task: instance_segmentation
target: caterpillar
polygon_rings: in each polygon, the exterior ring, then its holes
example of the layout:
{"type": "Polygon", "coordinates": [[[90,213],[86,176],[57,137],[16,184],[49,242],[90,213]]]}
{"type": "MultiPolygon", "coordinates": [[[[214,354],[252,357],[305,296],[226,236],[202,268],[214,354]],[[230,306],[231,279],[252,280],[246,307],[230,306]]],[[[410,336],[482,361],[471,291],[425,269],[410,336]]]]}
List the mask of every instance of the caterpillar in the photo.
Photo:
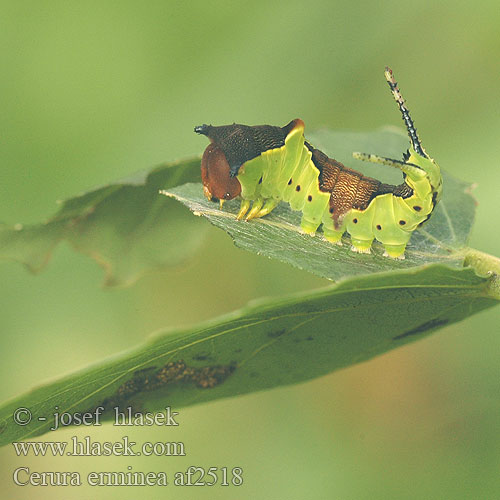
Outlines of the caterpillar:
{"type": "Polygon", "coordinates": [[[386,66],[385,77],[403,118],[411,144],[402,161],[365,153],[353,153],[353,157],[365,161],[378,163],[401,169],[404,181],[398,185],[386,184],[345,166],[312,146],[304,137],[304,122],[297,118],[283,127],[266,125],[252,126],[237,124],[221,126],[203,125],[195,127],[194,132],[207,136],[211,142],[205,150],[201,162],[201,172],[204,194],[211,201],[219,200],[221,210],[224,202],[240,196],[241,206],[236,219],[246,221],[267,215],[282,201],[288,202],[292,210],[302,211],[300,226],[303,233],[314,235],[321,224],[324,238],[332,243],[342,245],[342,236],[347,231],[351,239],[351,250],[361,253],[370,253],[374,238],[384,246],[384,256],[403,259],[406,246],[413,232],[429,219],[442,194],[442,180],[439,165],[425,152],[391,69],[386,66]]]}

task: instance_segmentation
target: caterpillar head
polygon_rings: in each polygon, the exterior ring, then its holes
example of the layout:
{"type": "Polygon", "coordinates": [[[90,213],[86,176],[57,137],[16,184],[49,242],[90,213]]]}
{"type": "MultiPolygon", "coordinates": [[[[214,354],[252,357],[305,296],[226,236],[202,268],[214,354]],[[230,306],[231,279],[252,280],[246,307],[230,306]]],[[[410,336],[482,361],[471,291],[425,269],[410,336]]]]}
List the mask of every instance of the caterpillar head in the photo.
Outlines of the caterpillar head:
{"type": "MultiPolygon", "coordinates": [[[[224,201],[233,199],[241,193],[241,185],[237,177],[231,176],[230,167],[223,150],[216,143],[212,143],[205,149],[201,163],[201,174],[204,193],[208,200],[213,201],[219,200],[222,206],[224,201]]],[[[205,131],[209,126],[203,125],[195,128],[195,132],[206,135],[205,131]]]]}

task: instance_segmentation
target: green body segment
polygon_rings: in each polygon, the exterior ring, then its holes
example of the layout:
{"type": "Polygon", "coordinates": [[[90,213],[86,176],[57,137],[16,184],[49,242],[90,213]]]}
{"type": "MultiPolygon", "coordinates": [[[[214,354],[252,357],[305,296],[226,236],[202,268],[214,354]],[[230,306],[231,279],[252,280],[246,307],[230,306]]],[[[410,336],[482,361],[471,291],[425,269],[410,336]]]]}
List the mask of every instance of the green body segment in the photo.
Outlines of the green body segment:
{"type": "MultiPolygon", "coordinates": [[[[342,244],[342,236],[346,231],[351,235],[352,250],[362,253],[369,253],[374,239],[382,243],[387,255],[394,258],[404,258],[404,251],[413,231],[429,217],[440,194],[440,178],[436,178],[439,188],[433,187],[424,168],[418,164],[419,158],[411,158],[420,168],[410,169],[409,173],[405,171],[406,177],[405,182],[413,189],[413,194],[406,198],[389,193],[375,196],[364,210],[360,210],[353,208],[346,213],[342,219],[340,227],[335,228],[330,211],[330,192],[319,190],[319,170],[312,161],[312,155],[305,143],[302,126],[296,126],[286,137],[284,146],[266,151],[252,160],[245,162],[240,169],[237,177],[241,185],[242,206],[238,218],[249,219],[265,215],[273,210],[280,201],[288,202],[293,210],[302,211],[301,228],[302,232],[313,235],[322,222],[324,237],[333,243],[342,244]],[[247,214],[251,201],[254,206],[247,214]],[[433,193],[437,190],[439,193],[433,199],[433,193]]],[[[426,161],[432,160],[421,158],[426,161]]]]}
{"type": "Polygon", "coordinates": [[[336,243],[340,242],[344,232],[347,231],[351,237],[352,249],[360,253],[369,253],[374,238],[382,243],[387,255],[394,258],[402,258],[407,244],[413,231],[428,218],[434,207],[431,184],[425,176],[415,181],[408,176],[406,182],[413,190],[413,195],[407,198],[403,198],[389,193],[376,196],[364,210],[351,209],[344,218],[341,228],[336,230],[330,217],[326,213],[323,218],[323,230],[326,238],[330,241],[336,243]]]}
{"type": "Polygon", "coordinates": [[[253,201],[255,206],[269,207],[263,214],[261,209],[246,219],[266,215],[281,201],[288,202],[293,210],[302,211],[301,229],[305,233],[314,235],[322,221],[323,213],[328,210],[329,193],[320,191],[319,186],[319,171],[312,161],[311,153],[304,143],[303,127],[297,126],[286,136],[284,147],[267,150],[257,157],[245,163],[240,169],[237,177],[241,185],[242,206],[248,206],[248,201],[253,201]]]}

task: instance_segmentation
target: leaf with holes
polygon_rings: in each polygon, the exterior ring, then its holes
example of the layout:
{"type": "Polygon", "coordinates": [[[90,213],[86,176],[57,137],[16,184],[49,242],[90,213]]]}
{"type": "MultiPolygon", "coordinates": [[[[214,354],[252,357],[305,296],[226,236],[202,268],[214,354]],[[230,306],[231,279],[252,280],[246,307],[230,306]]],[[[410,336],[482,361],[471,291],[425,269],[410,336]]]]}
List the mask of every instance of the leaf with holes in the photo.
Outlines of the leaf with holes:
{"type": "Polygon", "coordinates": [[[160,166],[147,173],[143,173],[89,192],[65,201],[57,214],[45,223],[28,226],[0,224],[0,257],[20,262],[33,272],[38,272],[46,265],[54,248],[65,239],[77,250],[95,259],[106,271],[105,284],[109,286],[131,284],[147,271],[161,266],[177,264],[197,248],[204,235],[205,229],[199,221],[195,220],[174,202],[158,195],[158,190],[198,179],[199,175],[199,159],[192,159],[160,166]]]}

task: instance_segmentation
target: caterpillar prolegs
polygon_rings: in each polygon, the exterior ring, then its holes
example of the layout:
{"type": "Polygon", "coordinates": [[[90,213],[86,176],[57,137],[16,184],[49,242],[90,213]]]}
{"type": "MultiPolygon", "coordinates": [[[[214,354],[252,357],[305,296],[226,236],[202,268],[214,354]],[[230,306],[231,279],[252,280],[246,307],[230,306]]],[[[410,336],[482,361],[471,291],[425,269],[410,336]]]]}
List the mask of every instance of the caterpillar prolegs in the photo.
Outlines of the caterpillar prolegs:
{"type": "Polygon", "coordinates": [[[267,215],[282,201],[288,202],[293,210],[302,211],[301,232],[314,235],[321,223],[325,239],[336,244],[342,244],[342,236],[347,231],[351,238],[351,250],[369,254],[374,238],[383,244],[386,256],[404,259],[404,251],[413,231],[428,220],[440,198],[442,189],[442,179],[439,166],[425,152],[391,70],[386,68],[385,77],[402,114],[411,144],[402,161],[363,153],[353,153],[354,158],[379,163],[400,169],[403,173],[403,182],[398,185],[385,184],[347,167],[313,147],[304,137],[304,122],[298,118],[283,127],[265,125],[249,126],[238,124],[223,126],[202,125],[195,128],[195,132],[207,136],[211,142],[202,156],[201,171],[204,193],[209,200],[220,201],[221,209],[225,200],[241,197],[241,207],[237,218],[248,220],[267,215]]]}

